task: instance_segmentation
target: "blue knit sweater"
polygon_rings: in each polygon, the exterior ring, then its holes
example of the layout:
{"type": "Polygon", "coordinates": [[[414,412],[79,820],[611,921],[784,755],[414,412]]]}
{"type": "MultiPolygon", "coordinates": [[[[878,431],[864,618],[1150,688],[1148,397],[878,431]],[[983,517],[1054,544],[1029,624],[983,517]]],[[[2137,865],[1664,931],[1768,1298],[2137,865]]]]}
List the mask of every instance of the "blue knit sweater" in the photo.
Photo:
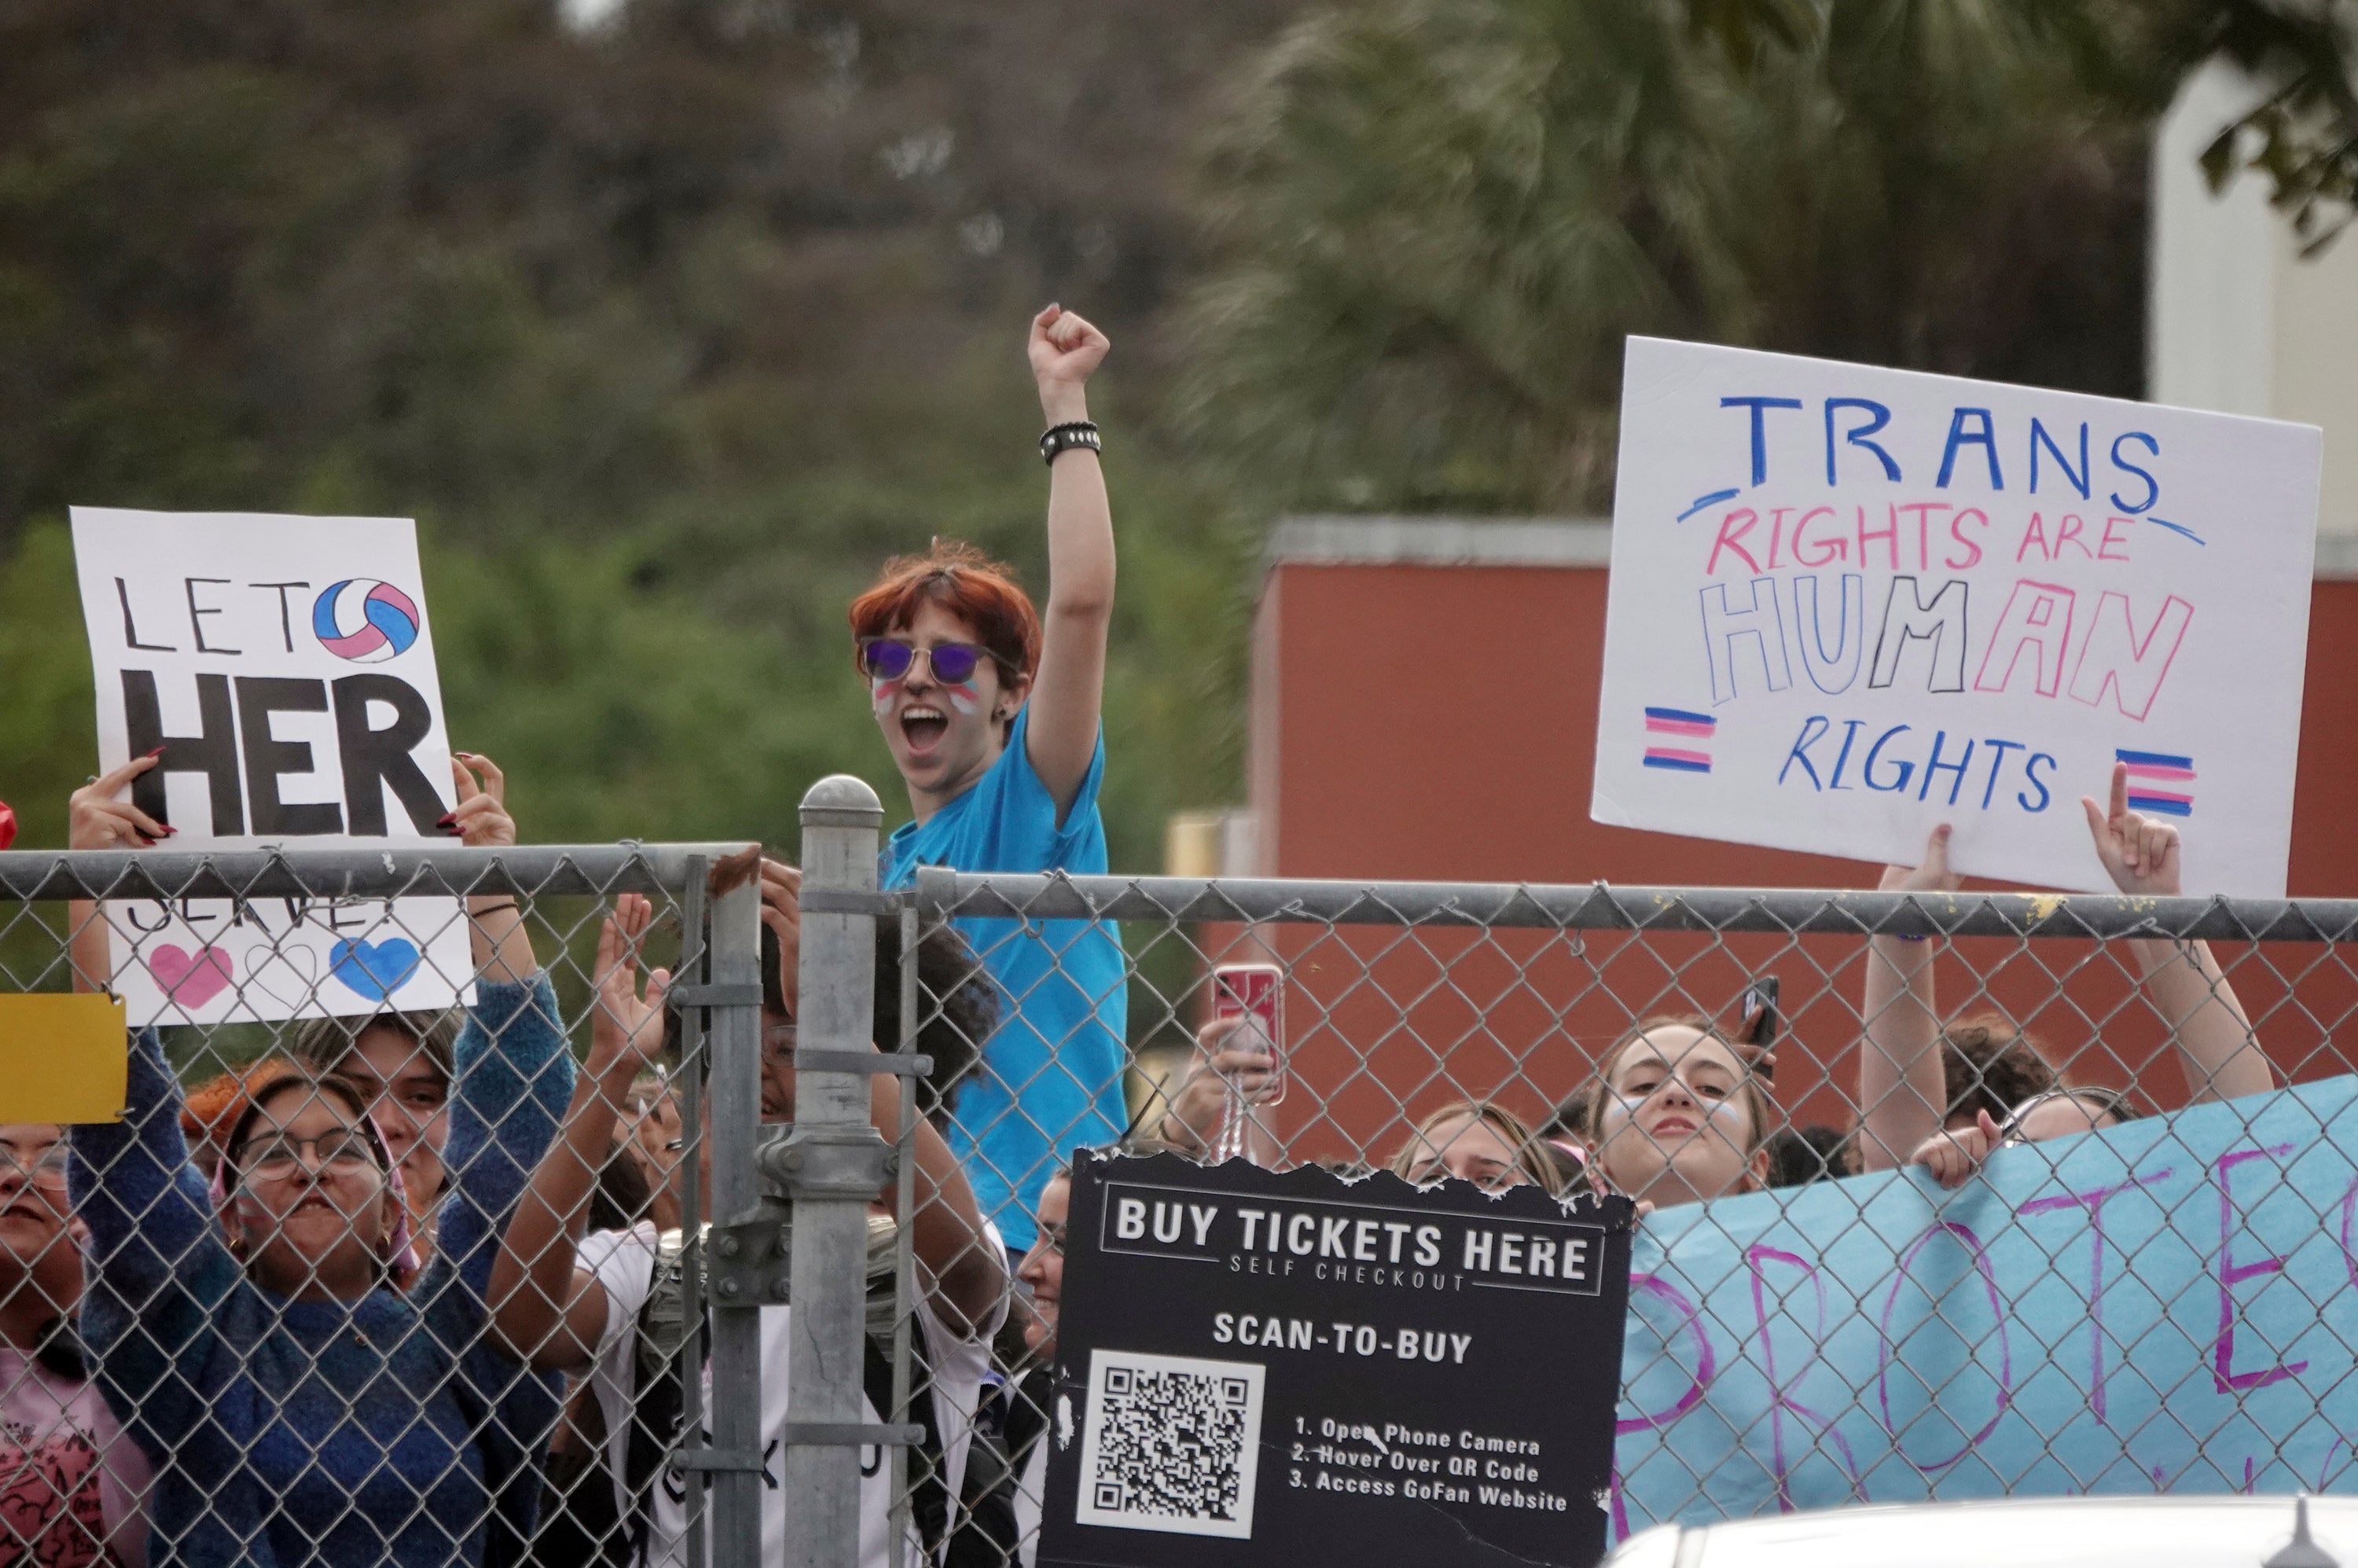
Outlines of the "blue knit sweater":
{"type": "Polygon", "coordinates": [[[150,1564],[503,1564],[530,1535],[539,1485],[537,1459],[558,1409],[557,1384],[478,1342],[485,1323],[484,1294],[500,1235],[535,1162],[551,1143],[571,1090],[573,1067],[546,979],[526,985],[481,983],[459,1042],[446,1162],[454,1177],[438,1222],[438,1254],[406,1296],[381,1287],[357,1302],[292,1302],[256,1286],[226,1248],[179,1129],[180,1092],[151,1030],[134,1040],[124,1121],[73,1128],[72,1191],[96,1267],[81,1314],[104,1394],[153,1464],[150,1564]]]}

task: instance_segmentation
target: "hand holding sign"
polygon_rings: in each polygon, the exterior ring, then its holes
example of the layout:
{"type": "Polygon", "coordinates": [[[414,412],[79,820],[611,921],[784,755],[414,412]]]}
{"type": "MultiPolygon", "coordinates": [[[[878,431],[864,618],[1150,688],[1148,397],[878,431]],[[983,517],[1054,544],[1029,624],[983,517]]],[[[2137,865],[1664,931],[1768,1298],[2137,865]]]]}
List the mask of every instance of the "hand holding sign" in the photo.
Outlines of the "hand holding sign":
{"type": "Polygon", "coordinates": [[[2001,1141],[2001,1130],[1985,1108],[1976,1110],[1976,1124],[1971,1128],[1944,1129],[1925,1141],[1911,1155],[1909,1163],[1927,1167],[1943,1189],[1953,1190],[1972,1177],[2001,1141]]]}
{"type": "Polygon", "coordinates": [[[177,830],[155,819],[130,801],[119,798],[135,779],[158,765],[162,746],[144,756],[135,758],[91,782],[70,796],[69,809],[69,848],[78,849],[150,847],[177,830]]]}
{"type": "Polygon", "coordinates": [[[1926,892],[1955,892],[1962,886],[1962,878],[1950,868],[1947,852],[1953,830],[1951,824],[1942,823],[1931,829],[1920,864],[1912,868],[1898,865],[1887,866],[1878,884],[1879,891],[1926,892]]]}
{"type": "Polygon", "coordinates": [[[504,807],[504,774],[490,759],[476,753],[453,753],[452,771],[460,804],[438,825],[460,836],[463,844],[472,847],[512,846],[517,842],[515,824],[504,807]]]}

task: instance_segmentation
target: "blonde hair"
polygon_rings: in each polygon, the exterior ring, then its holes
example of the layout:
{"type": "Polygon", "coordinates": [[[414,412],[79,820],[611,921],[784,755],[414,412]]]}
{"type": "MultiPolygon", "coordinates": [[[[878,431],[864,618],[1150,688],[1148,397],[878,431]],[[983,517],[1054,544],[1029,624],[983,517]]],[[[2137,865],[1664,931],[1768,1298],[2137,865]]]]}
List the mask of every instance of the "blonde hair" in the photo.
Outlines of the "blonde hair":
{"type": "Polygon", "coordinates": [[[1463,1099],[1444,1104],[1418,1121],[1386,1167],[1394,1174],[1409,1180],[1420,1146],[1439,1149],[1429,1137],[1433,1129],[1452,1119],[1468,1119],[1487,1124],[1513,1152],[1515,1166],[1529,1181],[1552,1195],[1562,1195],[1563,1181],[1561,1167],[1526,1122],[1510,1111],[1491,1102],[1463,1099]]]}

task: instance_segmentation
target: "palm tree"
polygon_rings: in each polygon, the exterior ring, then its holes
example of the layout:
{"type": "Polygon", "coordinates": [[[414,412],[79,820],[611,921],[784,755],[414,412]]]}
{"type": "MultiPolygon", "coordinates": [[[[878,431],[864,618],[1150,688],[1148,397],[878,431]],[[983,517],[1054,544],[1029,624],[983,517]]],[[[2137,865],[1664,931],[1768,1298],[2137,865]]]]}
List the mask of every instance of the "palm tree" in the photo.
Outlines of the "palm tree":
{"type": "Polygon", "coordinates": [[[1273,481],[1287,504],[1487,511],[1595,509],[1608,495],[1624,334],[1671,335],[2135,395],[2142,384],[2145,135],[2187,61],[2226,46],[2176,7],[2042,0],[1381,0],[1309,15],[1268,50],[1239,86],[1208,157],[1222,265],[1194,297],[1183,417],[1273,481]]]}

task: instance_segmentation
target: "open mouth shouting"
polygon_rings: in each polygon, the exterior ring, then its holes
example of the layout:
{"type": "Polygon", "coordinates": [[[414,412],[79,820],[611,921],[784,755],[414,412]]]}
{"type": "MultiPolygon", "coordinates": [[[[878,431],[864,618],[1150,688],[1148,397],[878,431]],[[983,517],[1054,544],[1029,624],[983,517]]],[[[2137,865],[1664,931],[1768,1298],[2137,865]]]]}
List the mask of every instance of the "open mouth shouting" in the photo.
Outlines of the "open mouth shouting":
{"type": "Polygon", "coordinates": [[[925,702],[916,702],[903,709],[899,717],[903,741],[912,757],[929,756],[939,744],[948,728],[948,718],[940,708],[925,702]]]}

